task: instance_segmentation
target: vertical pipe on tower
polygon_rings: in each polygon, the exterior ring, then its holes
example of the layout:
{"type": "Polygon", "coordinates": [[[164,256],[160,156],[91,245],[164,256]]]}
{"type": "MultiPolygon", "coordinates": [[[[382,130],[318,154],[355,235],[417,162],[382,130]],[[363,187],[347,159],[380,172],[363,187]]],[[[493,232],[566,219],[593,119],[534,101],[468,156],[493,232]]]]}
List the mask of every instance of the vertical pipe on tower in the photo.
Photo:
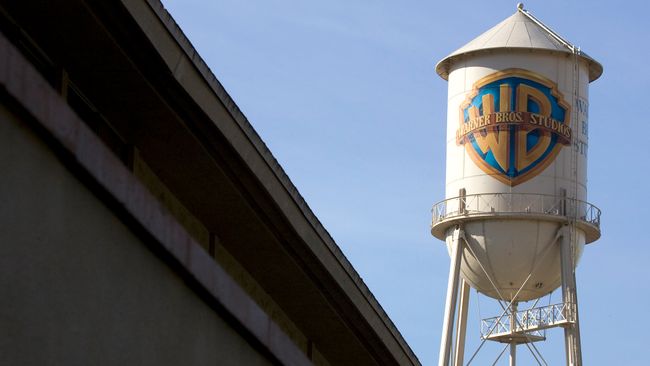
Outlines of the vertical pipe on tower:
{"type": "MultiPolygon", "coordinates": [[[[515,301],[511,303],[510,311],[511,311],[510,317],[511,316],[510,322],[511,332],[515,332],[517,325],[517,315],[518,303],[515,301]]],[[[516,343],[513,339],[510,344],[510,351],[509,366],[516,366],[516,343]]]]}

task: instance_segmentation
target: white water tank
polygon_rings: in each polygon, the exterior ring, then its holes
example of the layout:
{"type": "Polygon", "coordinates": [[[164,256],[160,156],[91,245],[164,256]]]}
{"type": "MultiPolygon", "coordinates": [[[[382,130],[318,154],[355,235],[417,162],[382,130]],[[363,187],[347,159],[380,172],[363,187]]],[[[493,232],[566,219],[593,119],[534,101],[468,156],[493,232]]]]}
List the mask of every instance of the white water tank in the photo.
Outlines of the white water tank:
{"type": "Polygon", "coordinates": [[[490,297],[510,300],[530,275],[517,300],[528,300],[543,296],[560,285],[560,265],[559,246],[555,241],[559,227],[575,221],[576,259],[580,256],[584,244],[596,240],[600,235],[600,210],[587,202],[588,104],[588,85],[602,74],[602,66],[519,8],[516,13],[440,61],[435,69],[448,83],[446,189],[445,200],[435,205],[433,212],[432,234],[452,246],[454,228],[462,225],[468,245],[462,255],[461,275],[475,288],[490,297]]]}

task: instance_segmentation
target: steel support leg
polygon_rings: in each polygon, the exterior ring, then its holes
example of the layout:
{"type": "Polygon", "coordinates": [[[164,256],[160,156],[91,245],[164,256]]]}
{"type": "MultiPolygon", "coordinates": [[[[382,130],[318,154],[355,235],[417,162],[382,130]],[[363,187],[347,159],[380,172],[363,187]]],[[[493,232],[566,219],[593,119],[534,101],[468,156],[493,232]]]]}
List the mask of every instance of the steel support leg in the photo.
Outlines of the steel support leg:
{"type": "Polygon", "coordinates": [[[458,290],[460,266],[462,254],[462,246],[464,242],[462,238],[462,229],[456,228],[453,235],[450,269],[449,274],[444,316],[439,358],[439,366],[449,366],[451,355],[451,351],[454,321],[458,290]]]}
{"type": "Polygon", "coordinates": [[[465,280],[461,278],[461,285],[460,299],[458,311],[458,317],[456,331],[456,339],[454,351],[454,366],[463,366],[464,358],[465,341],[466,335],[468,313],[470,293],[470,286],[465,280]]]}
{"type": "Polygon", "coordinates": [[[563,302],[568,305],[567,308],[568,314],[574,322],[569,324],[564,328],[566,357],[567,366],[582,366],[581,350],[578,313],[578,307],[576,283],[575,272],[574,251],[571,232],[572,228],[570,225],[563,226],[560,252],[561,260],[562,288],[563,302]]]}

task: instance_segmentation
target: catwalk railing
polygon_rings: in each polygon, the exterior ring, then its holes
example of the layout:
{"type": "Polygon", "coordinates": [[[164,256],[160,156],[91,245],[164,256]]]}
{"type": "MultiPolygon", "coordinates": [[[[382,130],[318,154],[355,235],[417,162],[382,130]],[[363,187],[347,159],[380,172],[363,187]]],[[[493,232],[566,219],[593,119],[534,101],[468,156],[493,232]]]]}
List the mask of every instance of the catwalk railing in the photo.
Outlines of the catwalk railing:
{"type": "Polygon", "coordinates": [[[495,317],[481,320],[481,337],[489,339],[496,338],[519,333],[525,333],[534,336],[544,336],[542,331],[549,328],[575,322],[575,305],[571,303],[561,303],[519,311],[514,314],[516,318],[511,314],[506,314],[501,317],[495,317]]]}
{"type": "Polygon", "coordinates": [[[587,202],[575,199],[551,195],[524,193],[486,193],[482,194],[474,194],[446,199],[434,205],[432,209],[433,213],[432,226],[446,220],[461,217],[495,215],[548,215],[575,219],[591,225],[599,230],[601,212],[597,207],[587,202]]]}

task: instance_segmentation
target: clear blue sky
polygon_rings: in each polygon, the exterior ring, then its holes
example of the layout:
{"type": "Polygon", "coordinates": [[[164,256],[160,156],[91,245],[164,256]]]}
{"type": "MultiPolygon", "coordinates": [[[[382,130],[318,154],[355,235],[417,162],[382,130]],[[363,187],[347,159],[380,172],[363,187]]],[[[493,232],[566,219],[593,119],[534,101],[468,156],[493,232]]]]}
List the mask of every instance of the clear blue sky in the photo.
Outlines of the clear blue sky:
{"type": "MultiPolygon", "coordinates": [[[[516,1],[398,1],[164,0],[164,4],[289,175],[295,185],[385,309],[424,365],[436,365],[449,261],[445,246],[429,234],[430,207],[444,197],[446,95],[447,83],[435,74],[434,63],[515,12],[516,1]]],[[[589,201],[602,209],[602,239],[587,247],[577,270],[584,364],[589,365],[647,365],[650,318],[644,314],[650,307],[650,241],[646,227],[650,157],[650,137],[648,103],[650,46],[650,4],[644,1],[528,1],[525,8],[604,65],[604,75],[590,86],[589,201]]],[[[549,341],[539,346],[549,365],[564,364],[562,330],[556,329],[548,332],[549,341]]],[[[467,351],[473,352],[478,342],[478,310],[473,292],[467,351]]],[[[491,344],[483,348],[474,365],[490,364],[502,348],[491,344]]],[[[526,347],[519,347],[520,364],[534,364],[526,347]]],[[[481,316],[498,316],[489,308],[487,298],[481,298],[481,316]]]]}

